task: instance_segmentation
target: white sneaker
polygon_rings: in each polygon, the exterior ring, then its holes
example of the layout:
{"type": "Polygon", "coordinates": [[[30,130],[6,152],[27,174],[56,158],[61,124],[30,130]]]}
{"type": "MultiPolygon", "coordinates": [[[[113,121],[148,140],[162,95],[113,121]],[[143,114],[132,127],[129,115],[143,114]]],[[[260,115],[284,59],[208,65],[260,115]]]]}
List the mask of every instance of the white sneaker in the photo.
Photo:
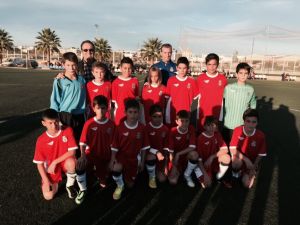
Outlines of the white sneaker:
{"type": "Polygon", "coordinates": [[[186,181],[188,186],[192,188],[196,187],[195,186],[195,184],[192,179],[191,176],[185,176],[186,181]]]}

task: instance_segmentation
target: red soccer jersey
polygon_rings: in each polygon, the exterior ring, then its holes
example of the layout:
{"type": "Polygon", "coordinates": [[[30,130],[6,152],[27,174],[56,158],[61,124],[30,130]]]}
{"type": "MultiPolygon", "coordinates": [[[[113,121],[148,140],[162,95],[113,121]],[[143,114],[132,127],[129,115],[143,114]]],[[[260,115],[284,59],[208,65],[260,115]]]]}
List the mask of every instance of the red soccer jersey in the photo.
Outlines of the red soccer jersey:
{"type": "Polygon", "coordinates": [[[164,111],[165,105],[166,87],[163,85],[161,85],[157,87],[147,84],[146,83],[143,87],[142,94],[142,101],[144,108],[144,112],[146,123],[148,123],[149,122],[151,118],[149,114],[150,107],[154,104],[159,104],[164,111]]]}
{"type": "Polygon", "coordinates": [[[108,111],[106,116],[109,118],[110,107],[111,99],[111,84],[109,81],[105,81],[105,82],[101,84],[96,82],[93,80],[87,83],[87,102],[89,106],[90,113],[89,114],[89,118],[90,118],[95,115],[92,108],[93,100],[95,96],[101,95],[105,96],[108,100],[109,106],[108,111]]]}
{"type": "Polygon", "coordinates": [[[169,150],[172,154],[172,152],[176,153],[181,151],[187,148],[187,147],[191,147],[196,148],[195,131],[194,127],[190,125],[187,132],[183,133],[179,131],[178,127],[173,127],[170,132],[169,139],[169,150]]]}
{"type": "Polygon", "coordinates": [[[58,158],[65,154],[67,152],[72,150],[76,150],[78,147],[74,138],[72,129],[69,127],[65,127],[67,128],[61,128],[57,134],[58,135],[52,136],[46,132],[45,132],[40,136],[38,138],[36,144],[35,152],[33,160],[34,163],[40,164],[44,163],[46,169],[53,161],[58,158]]]}
{"type": "Polygon", "coordinates": [[[114,135],[111,150],[117,152],[117,158],[120,158],[131,161],[137,160],[137,157],[141,151],[146,150],[150,148],[148,138],[148,136],[146,132],[145,126],[138,122],[135,126],[131,127],[128,125],[126,121],[122,122],[121,122],[119,126],[117,126],[116,131],[114,135]]]}
{"type": "Polygon", "coordinates": [[[220,133],[219,132],[215,132],[213,136],[209,136],[202,132],[199,136],[197,140],[197,152],[198,152],[200,157],[203,161],[204,162],[212,155],[217,153],[221,147],[227,148],[226,144],[223,139],[220,133]]]}
{"type": "Polygon", "coordinates": [[[93,157],[99,158],[105,160],[109,160],[111,156],[111,145],[115,128],[114,124],[111,120],[107,119],[103,122],[98,120],[94,117],[88,120],[84,125],[81,136],[80,141],[80,145],[85,145],[86,147],[86,153],[91,155],[93,157]]]}
{"type": "Polygon", "coordinates": [[[123,79],[119,77],[113,81],[112,86],[112,100],[115,104],[116,109],[114,113],[115,117],[114,121],[115,121],[116,125],[119,125],[121,120],[125,117],[125,101],[130,98],[136,98],[139,94],[139,87],[137,78],[130,77],[127,79],[123,79]]]}
{"type": "Polygon", "coordinates": [[[266,147],[265,136],[263,132],[259,130],[254,130],[253,134],[249,136],[247,136],[244,130],[244,126],[240,126],[236,128],[235,128],[233,132],[232,138],[230,144],[230,148],[235,147],[236,147],[237,150],[241,152],[253,162],[254,162],[258,155],[259,156],[265,156],[267,155],[266,151],[266,147]]]}
{"type": "Polygon", "coordinates": [[[150,146],[151,147],[150,150],[151,153],[156,154],[157,151],[159,151],[163,154],[163,150],[168,150],[169,144],[168,146],[169,131],[168,127],[162,124],[159,126],[154,126],[150,121],[146,126],[146,130],[148,135],[150,146]]]}
{"type": "Polygon", "coordinates": [[[166,116],[166,123],[169,124],[174,124],[176,116],[176,113],[181,110],[186,110],[190,112],[193,99],[197,96],[198,93],[196,83],[194,79],[190,77],[186,76],[185,78],[179,78],[178,76],[174,76],[169,78],[167,85],[167,93],[170,97],[168,101],[165,114],[166,116]]]}
{"type": "Polygon", "coordinates": [[[217,73],[217,75],[213,76],[210,75],[206,73],[203,73],[197,77],[197,84],[199,92],[198,114],[199,118],[200,126],[202,128],[204,123],[205,117],[213,115],[216,119],[218,119],[222,120],[223,114],[222,116],[222,111],[223,95],[224,89],[227,84],[227,80],[225,76],[222,74],[217,73]]]}

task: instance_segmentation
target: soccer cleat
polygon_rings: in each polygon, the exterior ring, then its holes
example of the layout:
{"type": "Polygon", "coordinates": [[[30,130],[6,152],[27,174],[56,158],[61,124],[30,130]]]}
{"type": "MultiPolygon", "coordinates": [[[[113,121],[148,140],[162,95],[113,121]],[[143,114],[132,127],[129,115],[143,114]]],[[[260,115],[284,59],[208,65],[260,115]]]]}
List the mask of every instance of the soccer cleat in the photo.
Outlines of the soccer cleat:
{"type": "Polygon", "coordinates": [[[80,204],[83,202],[87,193],[87,191],[85,190],[83,191],[79,191],[75,199],[75,203],[79,205],[80,204]]]}
{"type": "Polygon", "coordinates": [[[195,186],[195,184],[190,176],[184,176],[186,180],[188,186],[192,188],[196,187],[195,186]]]}
{"type": "Polygon", "coordinates": [[[74,199],[77,195],[77,191],[74,185],[67,187],[66,185],[66,191],[67,189],[68,196],[70,199],[74,199]]]}
{"type": "Polygon", "coordinates": [[[157,187],[156,180],[154,176],[153,178],[149,178],[149,187],[153,189],[156,189],[157,187]]]}
{"type": "Polygon", "coordinates": [[[119,200],[121,197],[121,195],[124,189],[124,186],[117,186],[113,194],[113,199],[115,200],[119,200]]]}

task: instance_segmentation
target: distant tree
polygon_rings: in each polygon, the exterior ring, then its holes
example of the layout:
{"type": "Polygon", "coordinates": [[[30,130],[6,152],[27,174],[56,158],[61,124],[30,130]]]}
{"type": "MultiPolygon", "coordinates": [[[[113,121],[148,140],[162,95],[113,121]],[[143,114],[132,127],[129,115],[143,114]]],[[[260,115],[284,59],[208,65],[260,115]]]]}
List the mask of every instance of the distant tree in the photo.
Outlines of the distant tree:
{"type": "Polygon", "coordinates": [[[112,53],[112,49],[107,40],[106,40],[102,38],[95,38],[94,44],[95,46],[95,55],[98,60],[101,61],[107,62],[109,59],[112,53]]]}
{"type": "Polygon", "coordinates": [[[156,59],[158,59],[160,55],[160,49],[162,45],[162,41],[157,38],[149,38],[146,42],[145,40],[141,50],[144,59],[147,58],[147,59],[150,63],[152,65],[156,59]]]}
{"type": "Polygon", "coordinates": [[[61,43],[60,39],[56,34],[54,30],[53,31],[49,28],[45,28],[40,32],[38,32],[38,36],[35,38],[39,40],[35,42],[35,47],[36,45],[37,49],[42,51],[46,53],[47,55],[48,66],[49,64],[50,66],[50,53],[56,52],[60,52],[59,51],[58,47],[61,47],[60,43],[61,43]]]}
{"type": "Polygon", "coordinates": [[[12,37],[9,35],[10,34],[3,29],[0,29],[0,63],[2,63],[3,55],[4,50],[12,50],[13,46],[13,42],[12,37]]]}

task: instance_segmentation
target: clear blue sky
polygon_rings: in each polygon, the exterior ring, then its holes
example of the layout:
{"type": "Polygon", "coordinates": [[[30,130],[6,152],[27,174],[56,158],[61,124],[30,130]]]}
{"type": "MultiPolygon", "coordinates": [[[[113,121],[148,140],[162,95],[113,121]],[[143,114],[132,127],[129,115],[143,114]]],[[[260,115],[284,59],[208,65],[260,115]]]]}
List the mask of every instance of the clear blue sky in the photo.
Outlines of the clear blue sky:
{"type": "Polygon", "coordinates": [[[172,43],[175,49],[186,48],[192,49],[197,54],[212,52],[230,54],[236,50],[242,54],[250,54],[254,37],[254,53],[296,54],[300,54],[300,1],[296,0],[188,0],[108,0],[66,0],[62,1],[50,0],[9,0],[0,2],[0,28],[4,29],[10,33],[14,40],[16,45],[33,45],[38,32],[47,27],[53,29],[61,39],[63,47],[78,47],[83,39],[93,39],[97,36],[107,39],[114,50],[137,50],[148,37],[159,37],[162,41],[172,43]],[[97,30],[95,24],[99,26],[97,30]]]}

